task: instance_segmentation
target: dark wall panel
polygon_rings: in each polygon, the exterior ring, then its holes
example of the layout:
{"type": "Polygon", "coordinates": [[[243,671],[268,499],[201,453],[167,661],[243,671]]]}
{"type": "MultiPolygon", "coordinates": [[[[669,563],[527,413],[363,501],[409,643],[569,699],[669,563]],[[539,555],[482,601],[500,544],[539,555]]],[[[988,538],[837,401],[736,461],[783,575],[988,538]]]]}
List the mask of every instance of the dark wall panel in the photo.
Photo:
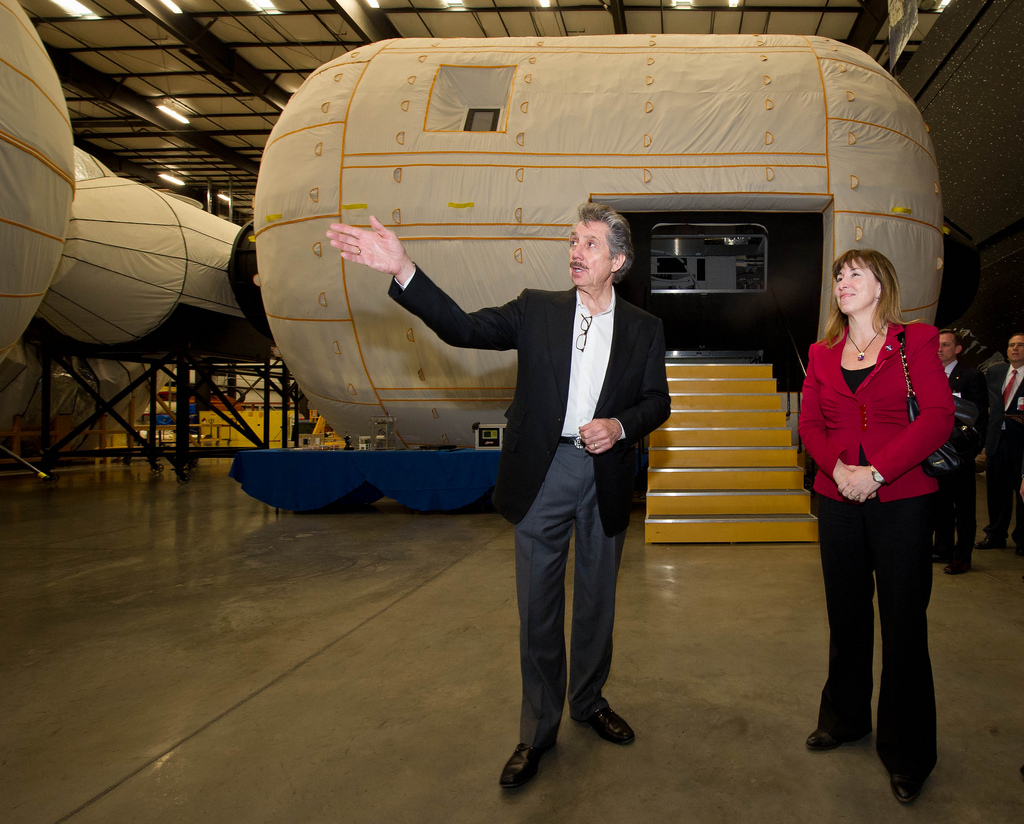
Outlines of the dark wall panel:
{"type": "Polygon", "coordinates": [[[622,296],[664,319],[667,349],[708,352],[726,350],[761,350],[765,360],[778,366],[794,360],[796,351],[805,362],[808,348],[817,336],[823,241],[823,224],[821,213],[735,212],[657,212],[629,214],[637,261],[618,290],[622,296]],[[664,223],[758,224],[767,228],[767,292],[723,294],[652,295],[650,289],[650,238],[652,227],[664,223]]]}

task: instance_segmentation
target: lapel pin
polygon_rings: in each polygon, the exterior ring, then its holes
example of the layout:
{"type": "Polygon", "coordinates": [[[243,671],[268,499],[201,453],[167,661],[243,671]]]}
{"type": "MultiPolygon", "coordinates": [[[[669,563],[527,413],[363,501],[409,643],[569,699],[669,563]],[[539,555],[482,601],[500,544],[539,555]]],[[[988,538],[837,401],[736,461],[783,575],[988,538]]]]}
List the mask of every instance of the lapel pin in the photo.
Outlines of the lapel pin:
{"type": "Polygon", "coordinates": [[[892,351],[892,346],[890,345],[886,345],[886,351],[892,351]]]}

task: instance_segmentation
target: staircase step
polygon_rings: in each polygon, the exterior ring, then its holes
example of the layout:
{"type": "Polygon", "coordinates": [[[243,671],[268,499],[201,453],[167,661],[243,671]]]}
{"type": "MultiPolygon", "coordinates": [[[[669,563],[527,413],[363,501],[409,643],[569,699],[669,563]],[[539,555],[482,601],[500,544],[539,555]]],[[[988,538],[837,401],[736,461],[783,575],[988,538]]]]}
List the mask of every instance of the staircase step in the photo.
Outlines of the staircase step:
{"type": "Polygon", "coordinates": [[[680,392],[670,393],[672,411],[695,410],[724,409],[746,411],[758,411],[765,410],[782,411],[783,396],[777,393],[740,393],[718,394],[680,392]]]}
{"type": "Polygon", "coordinates": [[[665,425],[671,427],[693,427],[697,428],[710,427],[786,427],[785,413],[780,409],[776,411],[762,410],[750,411],[722,409],[684,410],[673,410],[665,425]]]}
{"type": "Polygon", "coordinates": [[[761,513],[776,514],[810,514],[810,493],[802,488],[781,490],[649,490],[646,500],[648,516],[670,516],[711,515],[727,516],[741,514],[752,515],[761,513]]]}
{"type": "Polygon", "coordinates": [[[668,384],[670,394],[678,392],[687,393],[715,394],[722,393],[776,393],[777,389],[776,381],[770,377],[766,378],[694,377],[683,377],[677,378],[669,377],[668,384]]]}
{"type": "Polygon", "coordinates": [[[666,367],[668,379],[679,378],[772,378],[772,364],[704,363],[668,363],[666,367]]]}
{"type": "Polygon", "coordinates": [[[714,515],[675,517],[656,516],[647,518],[645,524],[646,541],[652,543],[752,543],[815,542],[819,539],[817,520],[811,515],[800,515],[757,513],[758,514],[728,516],[714,515]]]}
{"type": "Polygon", "coordinates": [[[799,467],[698,467],[684,468],[674,467],[648,469],[648,484],[650,490],[737,489],[803,489],[804,470],[799,467]]]}
{"type": "Polygon", "coordinates": [[[791,446],[792,436],[789,428],[768,426],[738,427],[719,426],[701,427],[664,426],[650,434],[650,443],[651,447],[702,446],[791,446]]]}
{"type": "Polygon", "coordinates": [[[791,467],[797,465],[798,455],[796,446],[713,446],[701,445],[699,446],[652,446],[649,450],[649,464],[652,468],[671,467],[723,467],[782,466],[791,467]]]}

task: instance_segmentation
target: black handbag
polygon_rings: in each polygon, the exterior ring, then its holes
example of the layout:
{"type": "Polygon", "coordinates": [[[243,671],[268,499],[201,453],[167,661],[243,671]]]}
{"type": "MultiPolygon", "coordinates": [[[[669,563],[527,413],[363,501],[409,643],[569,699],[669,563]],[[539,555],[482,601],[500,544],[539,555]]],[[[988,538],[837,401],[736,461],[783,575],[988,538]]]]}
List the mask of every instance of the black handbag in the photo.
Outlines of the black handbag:
{"type": "MultiPolygon", "coordinates": [[[[927,475],[937,477],[954,472],[967,462],[980,441],[980,437],[974,428],[980,412],[974,403],[966,399],[954,396],[955,412],[953,428],[948,440],[921,463],[922,468],[927,475]]],[[[896,335],[900,345],[900,355],[907,387],[907,410],[909,419],[912,423],[919,414],[919,408],[909,374],[906,357],[904,332],[896,335]]]]}

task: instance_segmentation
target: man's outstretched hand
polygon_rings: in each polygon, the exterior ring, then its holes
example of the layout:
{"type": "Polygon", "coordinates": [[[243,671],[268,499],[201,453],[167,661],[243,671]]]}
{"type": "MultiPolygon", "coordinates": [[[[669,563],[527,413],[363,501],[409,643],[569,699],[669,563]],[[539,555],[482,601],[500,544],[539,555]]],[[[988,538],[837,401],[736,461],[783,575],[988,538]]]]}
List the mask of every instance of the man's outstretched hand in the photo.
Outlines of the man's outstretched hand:
{"type": "Polygon", "coordinates": [[[338,249],[343,259],[365,265],[373,269],[394,276],[403,287],[415,271],[415,265],[409,257],[397,235],[383,226],[375,217],[370,215],[370,230],[339,223],[332,224],[326,234],[332,246],[338,249]]]}

